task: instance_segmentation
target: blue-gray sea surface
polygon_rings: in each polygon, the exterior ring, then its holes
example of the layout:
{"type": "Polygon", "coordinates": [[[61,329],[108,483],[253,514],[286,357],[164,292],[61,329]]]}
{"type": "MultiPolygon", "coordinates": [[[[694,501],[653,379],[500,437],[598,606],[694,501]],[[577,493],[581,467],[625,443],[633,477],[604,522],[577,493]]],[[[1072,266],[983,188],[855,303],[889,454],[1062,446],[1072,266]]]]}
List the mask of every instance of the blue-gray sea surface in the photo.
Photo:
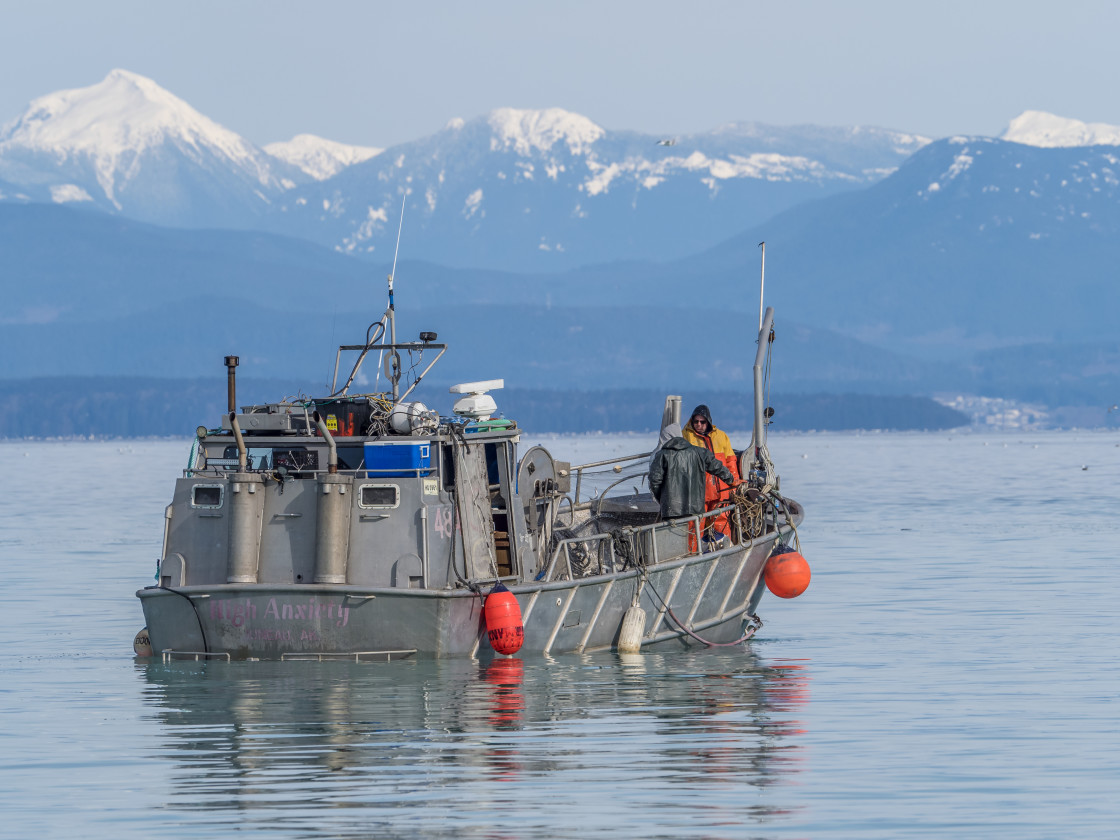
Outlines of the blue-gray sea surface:
{"type": "MultiPolygon", "coordinates": [[[[814,571],[810,589],[796,601],[762,600],[763,630],[745,647],[684,653],[376,663],[146,663],[131,656],[131,642],[143,619],[134,591],[152,581],[173,479],[186,463],[188,442],[0,443],[0,555],[3,577],[0,640],[0,837],[196,838],[253,834],[281,838],[431,837],[558,838],[934,837],[1115,838],[1120,827],[1120,434],[1087,433],[771,436],[784,492],[807,506],[800,540],[814,571]]],[[[646,437],[595,437],[544,440],[558,457],[579,462],[649,447],[646,437]]]]}

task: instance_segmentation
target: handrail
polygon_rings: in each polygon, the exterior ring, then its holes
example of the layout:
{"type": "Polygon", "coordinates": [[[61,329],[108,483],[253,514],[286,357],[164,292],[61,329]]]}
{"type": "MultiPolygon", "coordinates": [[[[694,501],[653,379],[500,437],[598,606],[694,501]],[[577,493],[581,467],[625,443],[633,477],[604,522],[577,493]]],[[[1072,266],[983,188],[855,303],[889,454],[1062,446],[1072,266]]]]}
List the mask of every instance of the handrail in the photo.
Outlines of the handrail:
{"type": "Polygon", "coordinates": [[[212,659],[223,659],[228,662],[232,660],[229,652],[191,651],[168,649],[162,649],[161,654],[163,663],[167,663],[175,659],[190,659],[196,661],[212,659]]]}
{"type": "MultiPolygon", "coordinates": [[[[370,478],[427,477],[436,470],[434,466],[427,467],[402,467],[339,469],[336,474],[358,476],[363,475],[370,478]]],[[[215,478],[233,474],[233,470],[222,468],[212,468],[208,466],[206,469],[183,470],[183,477],[190,478],[215,478]]],[[[298,469],[289,471],[316,476],[329,474],[329,469],[298,469]]],[[[274,473],[275,469],[247,470],[247,472],[265,475],[274,473]]]]}
{"type": "Polygon", "coordinates": [[[591,468],[613,465],[618,465],[630,461],[638,461],[649,457],[653,452],[647,452],[634,455],[623,456],[589,463],[570,468],[570,473],[574,472],[576,476],[576,480],[573,495],[573,504],[577,505],[581,504],[579,500],[584,471],[591,468]]]}
{"type": "Polygon", "coordinates": [[[649,457],[653,452],[647,452],[640,454],[620,457],[594,462],[572,467],[571,470],[580,470],[592,467],[600,466],[604,466],[616,463],[620,463],[625,461],[636,460],[649,457]]]}
{"type": "Polygon", "coordinates": [[[293,651],[281,652],[281,661],[348,661],[361,662],[363,657],[384,657],[385,661],[392,661],[395,654],[397,659],[408,658],[417,653],[417,649],[400,649],[396,650],[353,651],[342,652],[312,651],[303,652],[293,651]]]}
{"type": "MultiPolygon", "coordinates": [[[[601,542],[606,539],[611,539],[613,535],[608,532],[597,532],[583,536],[566,538],[558,542],[546,570],[539,580],[547,583],[552,581],[552,576],[561,553],[565,555],[569,581],[574,579],[570,562],[569,546],[579,543],[601,542]]],[[[631,528],[630,533],[637,535],[647,532],[653,532],[659,529],[671,530],[678,527],[683,523],[694,524],[697,535],[702,532],[701,521],[713,518],[735,509],[736,505],[732,504],[689,517],[684,517],[631,528]]],[[[614,558],[613,538],[611,544],[613,562],[614,558]]],[[[656,540],[654,540],[654,550],[656,553],[656,540]]],[[[600,575],[602,572],[602,565],[600,560],[600,575]]],[[[659,561],[655,557],[655,564],[659,561]]]]}

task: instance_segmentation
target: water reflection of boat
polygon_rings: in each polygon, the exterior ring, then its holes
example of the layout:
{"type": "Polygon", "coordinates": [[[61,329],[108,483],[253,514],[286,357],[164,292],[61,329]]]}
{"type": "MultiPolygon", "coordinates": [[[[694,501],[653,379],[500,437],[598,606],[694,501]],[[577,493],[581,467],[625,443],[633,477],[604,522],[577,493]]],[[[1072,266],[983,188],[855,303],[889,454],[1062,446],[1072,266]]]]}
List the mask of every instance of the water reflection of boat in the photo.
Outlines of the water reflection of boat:
{"type": "MultiPolygon", "coordinates": [[[[750,487],[712,514],[660,522],[657,502],[637,488],[645,479],[650,452],[572,467],[538,445],[517,456],[522,431],[512,420],[492,419],[499,380],[454,386],[460,397],[447,417],[407,398],[447,348],[425,331],[417,342],[397,343],[392,304],[361,345],[339,347],[335,382],[328,396],[235,408],[234,357],[229,357],[229,411],[220,428],[201,427],[167,513],[158,584],[139,591],[151,647],[157,653],[251,659],[471,656],[488,649],[483,600],[499,582],[510,590],[518,618],[506,629],[526,651],[553,653],[605,650],[618,644],[627,613],[638,620],[627,647],[686,646],[701,641],[726,645],[757,630],[763,570],[775,546],[791,534],[803,510],[781,494],[766,444],[761,370],[773,336],[770,309],[758,335],[754,435],[736,464],[750,487]],[[382,356],[392,393],[350,394],[364,358],[382,356]],[[400,355],[438,354],[409,385],[400,355]],[[731,537],[709,544],[703,538],[719,513],[732,519],[731,537]],[[338,387],[338,360],[345,351],[359,354],[349,378],[338,387]]],[[[680,399],[668,398],[663,423],[679,422],[680,399]]]]}
{"type": "MultiPolygon", "coordinates": [[[[478,797],[480,783],[534,783],[546,777],[558,787],[588,779],[616,779],[598,796],[671,772],[676,788],[713,791],[705,806],[721,803],[731,791],[757,790],[798,772],[791,758],[799,749],[798,705],[776,708],[771,697],[790,699],[790,671],[764,665],[748,651],[738,649],[699,656],[650,653],[624,661],[610,653],[553,659],[412,660],[396,663],[256,663],[251,666],[210,662],[156,662],[138,666],[148,710],[160,726],[158,751],[177,768],[168,808],[204,809],[214,821],[245,819],[255,811],[291,811],[293,820],[309,819],[306,804],[314,798],[345,808],[341,813],[316,817],[327,823],[368,818],[369,811],[409,809],[458,814],[455,820],[485,819],[490,803],[478,797]]],[[[556,806],[556,799],[539,804],[545,810],[556,806]]],[[[795,678],[808,682],[807,669],[795,678]]],[[[500,784],[489,795],[501,798],[500,784]]]]}

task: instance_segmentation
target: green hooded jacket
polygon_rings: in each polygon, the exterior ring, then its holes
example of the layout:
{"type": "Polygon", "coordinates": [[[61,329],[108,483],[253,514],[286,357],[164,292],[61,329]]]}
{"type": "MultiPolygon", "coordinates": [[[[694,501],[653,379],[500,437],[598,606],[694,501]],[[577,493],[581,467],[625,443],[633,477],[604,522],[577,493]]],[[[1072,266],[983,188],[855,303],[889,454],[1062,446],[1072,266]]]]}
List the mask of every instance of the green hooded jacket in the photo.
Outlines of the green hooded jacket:
{"type": "Polygon", "coordinates": [[[735,480],[729,469],[714,456],[708,449],[692,445],[682,437],[676,436],[667,441],[653,457],[649,471],[649,483],[652,494],[659,501],[662,518],[670,519],[702,514],[705,510],[706,473],[714,474],[724,482],[733,485],[735,480]]]}

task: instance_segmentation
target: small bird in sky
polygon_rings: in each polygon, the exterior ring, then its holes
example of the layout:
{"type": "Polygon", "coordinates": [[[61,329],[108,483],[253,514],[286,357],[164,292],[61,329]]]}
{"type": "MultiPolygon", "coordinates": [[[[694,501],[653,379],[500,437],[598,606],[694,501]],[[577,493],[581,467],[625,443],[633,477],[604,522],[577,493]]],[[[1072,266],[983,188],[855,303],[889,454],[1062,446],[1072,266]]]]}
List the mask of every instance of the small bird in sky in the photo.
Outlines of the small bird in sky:
{"type": "Polygon", "coordinates": [[[1120,410],[1120,405],[1115,404],[1110,407],[1109,408],[1106,413],[1111,413],[1111,412],[1120,410]]]}
{"type": "Polygon", "coordinates": [[[676,145],[677,141],[677,138],[668,138],[657,141],[657,145],[670,147],[676,145]]]}

